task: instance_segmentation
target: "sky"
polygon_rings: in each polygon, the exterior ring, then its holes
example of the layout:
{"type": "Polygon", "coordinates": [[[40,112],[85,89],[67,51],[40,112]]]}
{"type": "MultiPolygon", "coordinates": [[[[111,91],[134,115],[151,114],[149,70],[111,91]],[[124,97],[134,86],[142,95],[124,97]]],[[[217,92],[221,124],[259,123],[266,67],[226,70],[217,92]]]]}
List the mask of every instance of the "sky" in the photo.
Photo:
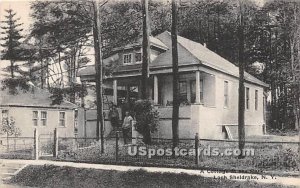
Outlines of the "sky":
{"type": "Polygon", "coordinates": [[[4,17],[6,14],[5,10],[10,8],[14,10],[17,14],[16,13],[16,17],[21,19],[20,22],[20,23],[24,23],[23,24],[22,28],[26,31],[23,33],[28,32],[30,24],[32,23],[32,21],[30,17],[30,1],[28,0],[9,0],[11,1],[5,0],[0,0],[0,20],[3,21],[5,17],[4,17]]]}
{"type": "MultiPolygon", "coordinates": [[[[16,15],[17,18],[21,18],[20,19],[19,23],[23,23],[23,25],[21,26],[24,30],[21,34],[25,35],[29,33],[30,27],[31,23],[32,25],[32,20],[30,16],[30,2],[34,1],[36,0],[0,0],[0,22],[2,25],[1,20],[2,22],[5,18],[6,13],[5,10],[10,8],[14,10],[17,14],[16,15]]],[[[8,62],[6,61],[0,60],[0,80],[1,78],[1,69],[4,67],[6,67],[8,62]]],[[[265,0],[255,0],[258,4],[262,5],[264,1],[265,0]]],[[[0,51],[2,50],[0,45],[0,51]]],[[[171,1],[169,0],[163,0],[166,1],[171,1]]]]}

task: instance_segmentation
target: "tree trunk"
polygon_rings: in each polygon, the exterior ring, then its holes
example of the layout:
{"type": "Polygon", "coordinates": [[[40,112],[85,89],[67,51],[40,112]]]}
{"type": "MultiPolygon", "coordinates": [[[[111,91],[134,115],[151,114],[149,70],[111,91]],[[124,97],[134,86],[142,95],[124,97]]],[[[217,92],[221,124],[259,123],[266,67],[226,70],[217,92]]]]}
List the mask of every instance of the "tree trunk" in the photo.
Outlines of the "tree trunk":
{"type": "Polygon", "coordinates": [[[93,3],[94,13],[94,19],[93,34],[94,40],[95,60],[96,77],[96,81],[97,109],[97,119],[96,132],[96,136],[98,141],[99,141],[101,137],[101,153],[104,153],[104,141],[103,128],[104,124],[103,111],[103,94],[102,87],[103,83],[102,76],[103,66],[102,62],[101,41],[101,32],[100,13],[97,1],[93,3]]]}
{"type": "Polygon", "coordinates": [[[11,78],[14,78],[14,61],[12,60],[10,60],[10,62],[11,66],[10,64],[11,68],[10,72],[11,74],[11,78]]]}
{"type": "Polygon", "coordinates": [[[179,122],[179,102],[178,91],[179,93],[178,84],[179,77],[178,72],[178,58],[177,39],[177,11],[176,0],[172,0],[172,28],[171,32],[172,44],[172,53],[173,73],[173,102],[172,121],[172,126],[173,144],[173,148],[177,147],[179,142],[179,130],[178,126],[179,122]]]}
{"type": "MultiPolygon", "coordinates": [[[[244,118],[245,114],[245,97],[244,78],[244,29],[243,10],[243,6],[241,2],[240,3],[240,16],[239,37],[239,91],[238,110],[238,130],[239,148],[241,152],[244,148],[245,144],[245,122],[244,118]]],[[[241,153],[239,157],[240,158],[244,158],[241,153]]]]}
{"type": "MultiPolygon", "coordinates": [[[[141,96],[144,100],[149,98],[148,91],[147,93],[148,85],[149,72],[150,52],[150,44],[149,37],[150,33],[149,20],[148,3],[149,4],[148,0],[142,0],[142,4],[143,24],[143,32],[142,51],[143,58],[142,65],[142,71],[141,96]]],[[[144,136],[143,134],[145,144],[151,144],[151,137],[149,125],[146,125],[146,128],[144,136]]]]}
{"type": "Polygon", "coordinates": [[[148,85],[149,71],[150,51],[150,50],[149,33],[150,35],[149,29],[149,25],[148,0],[142,0],[142,5],[143,23],[143,32],[142,51],[143,60],[142,63],[142,78],[141,91],[141,95],[142,99],[148,99],[149,96],[148,95],[147,89],[148,85]]]}
{"type": "Polygon", "coordinates": [[[58,51],[58,62],[60,70],[61,74],[60,72],[61,75],[59,76],[61,76],[60,83],[61,88],[64,88],[64,84],[63,71],[61,63],[61,58],[60,51],[58,51]]]}
{"type": "Polygon", "coordinates": [[[44,66],[43,68],[44,64],[43,66],[43,61],[44,60],[40,59],[41,69],[41,73],[40,77],[41,81],[40,79],[41,83],[41,89],[44,89],[44,66]]]}

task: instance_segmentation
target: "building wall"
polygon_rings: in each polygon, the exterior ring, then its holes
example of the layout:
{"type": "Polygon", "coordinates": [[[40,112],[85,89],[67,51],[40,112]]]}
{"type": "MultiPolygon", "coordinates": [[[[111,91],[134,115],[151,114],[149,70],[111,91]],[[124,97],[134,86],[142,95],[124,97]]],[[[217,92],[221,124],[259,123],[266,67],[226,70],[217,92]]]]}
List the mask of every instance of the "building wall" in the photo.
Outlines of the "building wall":
{"type": "MultiPolygon", "coordinates": [[[[212,137],[218,139],[223,138],[222,133],[222,125],[228,125],[233,135],[233,137],[237,138],[238,112],[238,93],[239,83],[238,79],[228,75],[202,68],[202,70],[215,75],[215,89],[216,87],[215,98],[216,102],[214,107],[201,106],[200,108],[200,130],[207,130],[205,126],[214,126],[214,128],[209,130],[209,132],[205,131],[202,136],[207,137],[212,137]],[[224,81],[228,81],[228,94],[229,98],[227,107],[224,106],[224,81]],[[205,114],[204,116],[201,114],[205,114]]],[[[248,87],[250,92],[249,109],[245,109],[245,116],[246,136],[255,135],[263,135],[263,124],[265,124],[263,116],[263,88],[254,84],[249,83],[245,83],[245,87],[248,87]],[[258,92],[258,107],[255,111],[255,90],[259,91],[258,92]]]]}
{"type": "MultiPolygon", "coordinates": [[[[237,138],[238,112],[238,91],[239,83],[238,79],[206,68],[201,68],[201,77],[204,81],[203,90],[204,88],[203,104],[199,105],[193,104],[189,108],[191,109],[180,107],[180,117],[187,113],[190,113],[189,119],[179,118],[179,128],[181,137],[185,137],[193,138],[196,132],[199,133],[200,138],[215,139],[224,139],[223,126],[228,126],[231,133],[234,138],[237,138]],[[224,81],[228,81],[228,106],[224,106],[224,81]]],[[[249,83],[245,83],[245,87],[249,87],[249,109],[245,109],[245,124],[246,136],[255,135],[263,135],[263,126],[265,123],[263,116],[263,88],[254,84],[249,83]],[[255,90],[258,90],[258,104],[257,111],[255,108],[255,90]]],[[[163,105],[166,105],[167,101],[172,101],[172,75],[165,75],[159,77],[162,84],[161,91],[163,105]]],[[[164,119],[161,123],[159,130],[160,137],[170,138],[172,132],[171,127],[171,119],[168,120],[164,119]]],[[[188,82],[195,79],[195,73],[190,72],[189,75],[181,75],[181,79],[186,79],[188,82]]],[[[189,84],[187,84],[188,97],[189,99],[189,84]]],[[[169,113],[173,112],[170,108],[169,113]]]]}
{"type": "MultiPolygon", "coordinates": [[[[85,121],[82,122],[79,126],[78,133],[78,137],[81,138],[96,138],[96,132],[97,114],[96,109],[90,109],[84,112],[83,110],[83,116],[81,117],[84,117],[85,121]]],[[[112,129],[111,123],[108,119],[108,116],[109,110],[104,110],[105,115],[104,128],[104,137],[106,137],[109,135],[113,128],[112,129]]],[[[119,113],[121,119],[121,112],[119,108],[119,113]]]]}
{"type": "MultiPolygon", "coordinates": [[[[195,133],[199,133],[200,138],[223,139],[224,137],[223,126],[228,126],[231,133],[234,138],[237,138],[238,112],[238,92],[239,82],[237,78],[206,68],[200,67],[201,74],[200,75],[203,80],[203,87],[204,93],[203,100],[203,104],[193,104],[188,106],[190,107],[181,106],[179,124],[180,136],[186,138],[194,138],[195,133]],[[228,81],[228,106],[224,106],[224,81],[228,81]]],[[[246,136],[263,134],[263,126],[265,123],[263,115],[263,88],[254,84],[249,83],[245,83],[245,87],[249,87],[250,93],[249,109],[245,109],[245,114],[246,136]],[[258,107],[255,111],[255,90],[258,90],[258,107]]],[[[160,99],[162,100],[159,101],[162,106],[166,106],[167,101],[172,101],[173,99],[172,75],[168,74],[169,75],[160,75],[158,76],[160,99]]],[[[171,119],[172,107],[159,108],[162,117],[157,135],[160,137],[168,138],[172,137],[171,119]]],[[[190,72],[180,75],[180,80],[187,80],[187,97],[190,101],[190,81],[195,80],[196,77],[195,72],[190,72]]],[[[91,130],[95,129],[95,123],[90,122],[91,130]]],[[[106,126],[111,122],[107,121],[106,126]]],[[[94,135],[93,131],[89,134],[94,135]]]]}
{"type": "MultiPolygon", "coordinates": [[[[196,130],[197,130],[197,124],[192,122],[193,116],[194,115],[190,112],[194,112],[194,109],[192,109],[192,106],[181,106],[179,110],[179,137],[182,138],[194,138],[196,130]]],[[[160,118],[161,118],[157,133],[152,136],[156,136],[155,137],[171,139],[172,137],[172,108],[173,107],[170,106],[166,107],[159,107],[158,110],[160,114],[160,118]]]]}
{"type": "Polygon", "coordinates": [[[65,110],[51,109],[39,108],[19,107],[10,107],[6,108],[1,108],[1,110],[9,110],[9,117],[13,117],[15,121],[15,126],[19,128],[21,131],[21,137],[33,137],[35,127],[37,130],[39,135],[44,134],[48,134],[52,133],[53,134],[54,129],[57,128],[58,136],[63,137],[74,137],[74,110],[65,110]],[[65,125],[67,126],[63,127],[59,127],[59,112],[61,111],[65,112],[66,120],[65,125]],[[45,126],[41,125],[41,111],[47,111],[47,125],[45,126]],[[32,118],[33,118],[33,111],[38,111],[39,115],[38,126],[34,126],[32,118]]]}

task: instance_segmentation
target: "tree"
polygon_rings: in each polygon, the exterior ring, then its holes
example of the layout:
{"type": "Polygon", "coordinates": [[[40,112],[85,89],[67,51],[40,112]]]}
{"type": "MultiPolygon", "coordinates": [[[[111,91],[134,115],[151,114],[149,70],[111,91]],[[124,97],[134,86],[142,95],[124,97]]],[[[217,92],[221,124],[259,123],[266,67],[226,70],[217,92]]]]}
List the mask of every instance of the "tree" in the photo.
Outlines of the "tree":
{"type": "Polygon", "coordinates": [[[2,81],[2,85],[3,85],[2,89],[9,88],[9,92],[12,94],[17,94],[17,90],[16,87],[19,87],[24,90],[28,90],[29,88],[28,81],[28,77],[20,70],[18,65],[15,62],[22,59],[21,54],[22,56],[22,53],[21,42],[19,41],[22,37],[20,33],[23,30],[18,28],[22,25],[18,23],[19,19],[15,18],[16,14],[17,13],[14,13],[12,9],[7,9],[9,10],[5,10],[8,15],[5,16],[6,20],[2,22],[6,24],[7,25],[0,28],[4,30],[0,33],[6,37],[1,38],[4,42],[4,43],[0,45],[5,48],[4,49],[1,53],[2,53],[1,59],[10,61],[10,65],[5,68],[4,70],[9,73],[6,78],[5,77],[2,81]],[[18,73],[18,75],[15,74],[18,73]]]}
{"type": "Polygon", "coordinates": [[[99,134],[102,134],[100,135],[101,143],[101,153],[104,153],[104,142],[103,129],[104,125],[103,106],[103,90],[102,86],[103,82],[103,63],[102,59],[101,32],[101,26],[100,17],[99,4],[95,2],[93,3],[94,17],[93,32],[94,40],[95,60],[96,77],[96,81],[97,109],[97,119],[96,132],[97,140],[99,140],[99,134]]]}
{"type": "Polygon", "coordinates": [[[5,10],[8,15],[5,16],[6,20],[2,22],[6,23],[6,26],[2,26],[1,28],[5,31],[0,33],[7,36],[1,39],[5,41],[3,45],[2,43],[1,46],[5,48],[2,52],[2,56],[1,59],[8,60],[10,60],[10,66],[7,67],[7,69],[10,73],[10,77],[13,78],[16,76],[14,74],[18,67],[15,65],[15,61],[19,60],[20,58],[19,54],[20,52],[19,48],[22,42],[18,41],[22,38],[20,34],[20,32],[24,29],[19,29],[19,26],[23,25],[18,23],[16,23],[20,20],[15,18],[16,14],[17,13],[14,13],[12,9],[7,9],[9,10],[5,10]]]}
{"type": "Polygon", "coordinates": [[[293,129],[297,128],[299,108],[299,88],[296,77],[297,75],[297,70],[299,43],[299,21],[300,17],[299,12],[299,2],[271,1],[273,2],[266,3],[263,10],[268,13],[269,20],[266,24],[270,39],[269,40],[269,51],[268,64],[266,64],[265,77],[265,81],[271,84],[271,97],[272,95],[271,110],[272,114],[271,116],[270,127],[274,129],[293,129]]]}
{"type": "Polygon", "coordinates": [[[142,80],[141,87],[142,99],[146,99],[148,98],[147,91],[149,74],[149,70],[150,52],[149,31],[149,21],[148,4],[148,0],[142,0],[142,7],[143,25],[143,32],[142,51],[143,56],[142,59],[142,80]]]}
{"type": "MultiPolygon", "coordinates": [[[[240,1],[240,18],[239,34],[238,32],[239,38],[239,91],[238,110],[238,130],[239,148],[241,152],[244,149],[245,143],[245,118],[244,120],[245,112],[245,96],[244,77],[244,32],[243,5],[240,1]]],[[[240,155],[239,157],[245,157],[241,155],[240,155]]]]}
{"type": "Polygon", "coordinates": [[[9,137],[12,136],[17,137],[21,135],[21,130],[17,127],[15,125],[15,121],[13,117],[8,118],[7,116],[7,118],[3,118],[1,127],[0,128],[0,135],[3,134],[5,134],[7,138],[7,149],[9,152],[9,137]]]}
{"type": "Polygon", "coordinates": [[[177,39],[177,8],[175,0],[172,0],[172,28],[171,32],[172,44],[172,55],[173,71],[172,76],[173,74],[173,101],[172,120],[172,129],[173,143],[173,147],[174,149],[177,145],[178,147],[179,139],[179,130],[178,126],[179,120],[179,104],[180,106],[179,99],[179,88],[178,90],[179,85],[178,80],[179,80],[178,67],[178,58],[177,39]]]}
{"type": "Polygon", "coordinates": [[[151,144],[151,134],[149,133],[152,133],[157,130],[157,126],[159,125],[159,112],[155,109],[150,100],[139,100],[135,102],[133,110],[135,115],[136,120],[136,124],[135,127],[137,131],[143,135],[143,140],[145,144],[151,144]]]}

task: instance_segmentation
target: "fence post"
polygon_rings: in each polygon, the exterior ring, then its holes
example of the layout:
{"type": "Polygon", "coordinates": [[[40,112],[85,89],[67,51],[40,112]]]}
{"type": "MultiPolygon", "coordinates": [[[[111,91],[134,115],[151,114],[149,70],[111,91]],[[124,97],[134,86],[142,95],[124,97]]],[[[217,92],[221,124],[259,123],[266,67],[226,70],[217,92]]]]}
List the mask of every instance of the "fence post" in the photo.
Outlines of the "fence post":
{"type": "Polygon", "coordinates": [[[198,165],[199,163],[199,149],[198,151],[199,145],[199,137],[197,132],[195,135],[195,164],[198,165]]]}
{"type": "Polygon", "coordinates": [[[53,157],[57,158],[58,152],[58,141],[57,128],[55,128],[54,131],[54,136],[53,151],[53,157]]]}
{"type": "Polygon", "coordinates": [[[33,148],[34,155],[34,160],[38,160],[39,158],[38,143],[38,132],[36,128],[34,130],[34,145],[33,143],[34,149],[33,148]]]}
{"type": "Polygon", "coordinates": [[[116,132],[116,145],[115,158],[117,162],[118,160],[119,155],[118,157],[119,152],[119,144],[118,146],[119,139],[119,135],[117,130],[116,132]]]}

